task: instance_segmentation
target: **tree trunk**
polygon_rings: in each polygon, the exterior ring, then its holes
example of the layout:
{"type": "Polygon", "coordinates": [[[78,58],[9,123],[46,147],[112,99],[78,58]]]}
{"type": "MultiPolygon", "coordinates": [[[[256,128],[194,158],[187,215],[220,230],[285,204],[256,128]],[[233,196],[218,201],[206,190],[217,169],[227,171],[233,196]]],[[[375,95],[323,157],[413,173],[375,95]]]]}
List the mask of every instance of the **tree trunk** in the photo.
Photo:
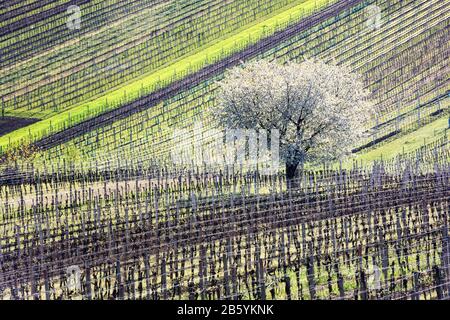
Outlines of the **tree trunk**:
{"type": "Polygon", "coordinates": [[[298,174],[299,165],[300,161],[296,163],[286,163],[286,177],[287,187],[290,188],[295,189],[299,187],[300,185],[300,180],[298,174]]]}

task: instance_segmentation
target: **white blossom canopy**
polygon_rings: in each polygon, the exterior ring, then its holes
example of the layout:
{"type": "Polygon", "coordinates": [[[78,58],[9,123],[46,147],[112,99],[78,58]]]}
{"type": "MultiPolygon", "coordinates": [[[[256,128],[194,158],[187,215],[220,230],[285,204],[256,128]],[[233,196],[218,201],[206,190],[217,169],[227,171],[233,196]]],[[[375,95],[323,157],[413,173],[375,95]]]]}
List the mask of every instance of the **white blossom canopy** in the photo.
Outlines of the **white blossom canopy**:
{"type": "Polygon", "coordinates": [[[288,165],[296,165],[307,162],[332,161],[349,154],[363,136],[365,131],[365,124],[372,113],[372,104],[369,100],[369,92],[364,89],[363,83],[358,75],[353,73],[346,67],[326,64],[320,61],[306,61],[300,64],[290,63],[283,65],[276,62],[261,60],[230,70],[219,84],[217,107],[213,111],[213,116],[226,128],[278,129],[280,133],[280,153],[288,165]]]}

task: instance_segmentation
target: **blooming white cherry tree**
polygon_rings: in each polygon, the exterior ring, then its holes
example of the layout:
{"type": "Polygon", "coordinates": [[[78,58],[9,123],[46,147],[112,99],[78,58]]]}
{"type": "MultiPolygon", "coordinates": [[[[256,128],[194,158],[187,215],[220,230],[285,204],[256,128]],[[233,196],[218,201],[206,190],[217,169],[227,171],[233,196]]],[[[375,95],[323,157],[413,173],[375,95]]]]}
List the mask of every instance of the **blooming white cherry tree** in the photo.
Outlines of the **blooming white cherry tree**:
{"type": "Polygon", "coordinates": [[[346,67],[326,64],[320,61],[306,61],[300,64],[290,63],[283,65],[276,62],[262,60],[231,69],[219,84],[217,107],[213,111],[213,116],[226,128],[278,129],[280,133],[280,156],[285,160],[287,179],[292,180],[300,166],[301,170],[306,162],[319,162],[336,160],[350,153],[364,134],[365,130],[364,125],[370,116],[372,108],[368,93],[358,75],[353,73],[346,67]]]}

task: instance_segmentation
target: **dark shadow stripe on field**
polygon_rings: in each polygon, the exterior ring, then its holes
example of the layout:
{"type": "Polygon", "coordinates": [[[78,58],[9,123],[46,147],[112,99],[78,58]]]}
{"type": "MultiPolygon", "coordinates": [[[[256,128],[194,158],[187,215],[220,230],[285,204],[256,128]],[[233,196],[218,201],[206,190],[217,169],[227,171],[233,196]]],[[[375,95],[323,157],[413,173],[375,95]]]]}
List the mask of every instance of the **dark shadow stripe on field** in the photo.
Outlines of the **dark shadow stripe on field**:
{"type": "Polygon", "coordinates": [[[282,43],[301,32],[324,21],[337,15],[343,11],[348,9],[364,1],[365,0],[341,0],[308,17],[304,18],[299,22],[262,40],[257,43],[246,48],[215,63],[208,66],[148,95],[123,106],[104,113],[96,117],[87,120],[61,131],[43,138],[33,144],[42,151],[67,142],[88,132],[91,131],[152,107],[163,101],[172,97],[183,91],[191,89],[204,81],[212,78],[222,73],[227,69],[235,66],[256,56],[260,53],[265,51],[282,43]]]}

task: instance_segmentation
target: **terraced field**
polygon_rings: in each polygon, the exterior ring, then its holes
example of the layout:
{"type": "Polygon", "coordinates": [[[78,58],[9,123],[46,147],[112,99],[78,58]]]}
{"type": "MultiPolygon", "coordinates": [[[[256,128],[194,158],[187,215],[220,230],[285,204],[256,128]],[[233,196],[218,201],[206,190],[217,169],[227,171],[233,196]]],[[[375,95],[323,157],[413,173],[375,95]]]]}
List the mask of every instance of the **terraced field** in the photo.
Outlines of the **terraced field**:
{"type": "MultiPolygon", "coordinates": [[[[342,12],[338,21],[333,17],[290,38],[278,40],[279,44],[256,50],[253,59],[263,58],[300,61],[305,58],[318,56],[325,60],[348,64],[356,71],[364,75],[367,88],[373,92],[373,97],[377,104],[377,115],[373,122],[366,125],[370,135],[366,141],[355,147],[356,157],[374,159],[372,154],[383,155],[383,145],[405,135],[412,134],[418,129],[431,123],[435,130],[427,142],[440,139],[447,126],[443,119],[448,115],[449,95],[448,68],[446,63],[449,57],[448,34],[449,11],[446,3],[439,2],[405,2],[387,7],[383,13],[391,18],[379,31],[369,33],[365,32],[364,7],[375,3],[382,8],[390,3],[379,1],[362,4],[342,12]],[[366,156],[368,150],[381,149],[366,156]],[[430,12],[430,8],[434,9],[435,15],[430,12]]],[[[50,139],[39,144],[42,149],[50,149],[44,157],[53,160],[63,157],[65,150],[77,150],[78,157],[103,162],[107,159],[128,158],[131,151],[134,159],[170,161],[171,143],[174,128],[189,128],[192,132],[195,122],[202,121],[205,130],[210,129],[207,109],[214,104],[215,82],[208,79],[200,82],[190,89],[161,102],[155,99],[139,100],[119,116],[124,120],[117,120],[117,114],[109,120],[99,119],[99,124],[89,124],[91,131],[84,134],[74,133],[74,139],[70,140],[70,135],[64,135],[64,144],[51,148],[55,143],[50,139]],[[140,109],[146,111],[130,115],[140,109]]],[[[220,79],[221,73],[216,73],[213,80],[220,79]]],[[[384,152],[386,158],[396,155],[384,152]]],[[[184,139],[188,145],[193,140],[184,139]]],[[[190,139],[198,139],[192,134],[190,139]]]]}
{"type": "MultiPolygon", "coordinates": [[[[142,25],[135,30],[141,39],[130,37],[131,32],[121,24],[117,25],[117,32],[110,26],[103,32],[115,40],[109,40],[99,33],[97,42],[90,33],[84,43],[79,39],[70,46],[74,51],[58,51],[32,61],[32,65],[19,64],[16,77],[12,70],[5,69],[7,74],[5,88],[2,107],[6,115],[29,116],[47,119],[24,131],[15,133],[12,140],[25,139],[37,139],[47,134],[50,129],[56,131],[134,100],[139,97],[147,94],[226,55],[257,40],[267,33],[271,33],[280,28],[279,23],[287,24],[311,12],[318,3],[325,4],[332,1],[310,1],[273,2],[269,1],[263,6],[260,1],[253,1],[253,5],[263,12],[255,12],[251,5],[235,1],[228,3],[239,7],[223,8],[223,3],[218,1],[219,6],[208,4],[208,9],[190,17],[178,17],[182,21],[170,20],[166,23],[173,29],[153,30],[145,23],[150,17],[153,21],[155,16],[135,18],[142,25]],[[221,37],[245,25],[250,22],[251,29],[246,29],[220,41],[221,37]],[[253,19],[260,15],[266,19],[259,23],[251,21],[244,11],[238,11],[241,7],[250,9],[247,14],[253,19]],[[79,58],[81,49],[83,53],[95,52],[94,56],[86,55],[87,60],[84,64],[79,58]],[[128,44],[121,43],[120,38],[115,34],[119,31],[123,33],[128,44]],[[180,58],[188,51],[195,53],[173,64],[174,59],[180,58]],[[277,14],[267,15],[281,6],[288,10],[277,14]],[[24,89],[13,86],[16,81],[19,76],[24,89]],[[238,16],[234,15],[232,19],[227,18],[226,11],[230,15],[237,11],[242,13],[238,16]],[[77,103],[93,97],[97,99],[83,103],[77,103]],[[108,50],[102,55],[102,49],[98,46],[105,46],[108,50]],[[231,26],[223,25],[220,20],[228,21],[231,26]],[[146,35],[141,34],[143,29],[150,33],[146,35]],[[104,95],[105,90],[116,89],[104,95]],[[166,67],[162,68],[168,61],[172,63],[166,67]],[[136,77],[143,77],[140,81],[136,81],[136,77]],[[183,26],[191,30],[182,30],[183,26]],[[210,44],[202,50],[202,46],[210,44]],[[71,59],[77,62],[71,64],[71,59]],[[30,70],[37,70],[33,74],[30,70]]],[[[0,146],[7,144],[5,139],[0,139],[0,146]]],[[[131,31],[136,26],[130,26],[131,31]]]]}

